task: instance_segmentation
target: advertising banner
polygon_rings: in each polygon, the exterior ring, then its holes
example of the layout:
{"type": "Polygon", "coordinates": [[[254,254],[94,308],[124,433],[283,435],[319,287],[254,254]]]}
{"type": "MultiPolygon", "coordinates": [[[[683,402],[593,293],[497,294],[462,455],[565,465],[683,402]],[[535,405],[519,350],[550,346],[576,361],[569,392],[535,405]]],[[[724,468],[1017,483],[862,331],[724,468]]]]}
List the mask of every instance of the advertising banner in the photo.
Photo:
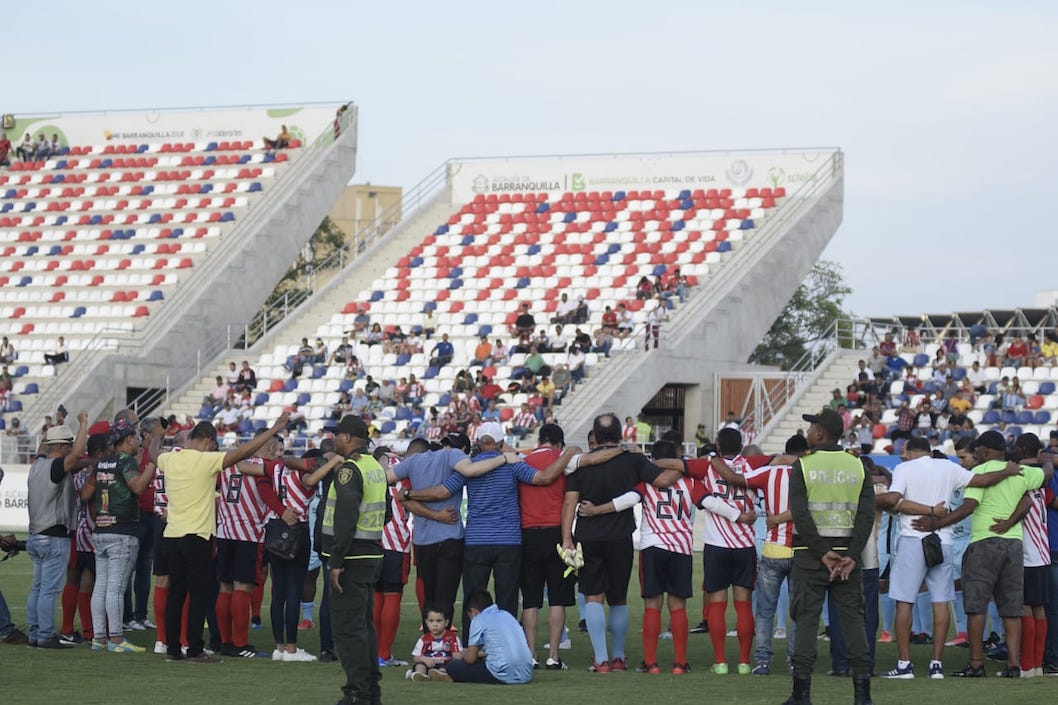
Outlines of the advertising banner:
{"type": "Polygon", "coordinates": [[[3,479],[0,483],[0,532],[24,532],[28,530],[28,483],[29,465],[17,465],[5,467],[3,479]]]}

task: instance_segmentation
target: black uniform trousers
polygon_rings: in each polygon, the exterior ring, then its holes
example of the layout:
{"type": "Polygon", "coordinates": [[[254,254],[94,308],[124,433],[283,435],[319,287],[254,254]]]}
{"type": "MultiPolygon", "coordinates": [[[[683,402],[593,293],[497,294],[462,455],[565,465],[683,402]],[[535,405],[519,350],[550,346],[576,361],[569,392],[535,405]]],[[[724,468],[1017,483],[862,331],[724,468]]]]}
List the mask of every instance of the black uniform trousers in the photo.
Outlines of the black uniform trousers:
{"type": "Polygon", "coordinates": [[[380,558],[346,559],[340,578],[341,592],[332,589],[330,596],[330,605],[334,647],[346,676],[346,682],[342,688],[344,703],[377,704],[381,702],[381,673],[378,662],[378,643],[373,618],[374,587],[381,573],[382,562],[380,558]]]}
{"type": "Polygon", "coordinates": [[[836,606],[840,617],[840,626],[847,645],[854,676],[867,676],[870,670],[864,622],[865,616],[862,568],[858,565],[845,581],[837,580],[831,583],[829,570],[806,549],[794,551],[791,576],[791,616],[795,623],[795,640],[792,660],[795,677],[810,677],[816,660],[818,645],[817,639],[819,622],[825,598],[829,595],[830,602],[836,606]]]}

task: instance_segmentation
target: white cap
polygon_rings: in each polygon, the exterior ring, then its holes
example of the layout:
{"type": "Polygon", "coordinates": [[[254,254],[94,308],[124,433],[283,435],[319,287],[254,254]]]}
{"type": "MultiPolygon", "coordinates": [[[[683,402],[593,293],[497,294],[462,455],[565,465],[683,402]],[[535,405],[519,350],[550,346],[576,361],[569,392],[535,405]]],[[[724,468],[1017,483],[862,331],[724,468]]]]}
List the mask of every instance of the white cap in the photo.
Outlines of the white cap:
{"type": "Polygon", "coordinates": [[[485,436],[492,438],[495,442],[502,443],[505,438],[505,434],[502,425],[494,421],[483,423],[478,430],[477,434],[477,438],[480,439],[485,436]]]}

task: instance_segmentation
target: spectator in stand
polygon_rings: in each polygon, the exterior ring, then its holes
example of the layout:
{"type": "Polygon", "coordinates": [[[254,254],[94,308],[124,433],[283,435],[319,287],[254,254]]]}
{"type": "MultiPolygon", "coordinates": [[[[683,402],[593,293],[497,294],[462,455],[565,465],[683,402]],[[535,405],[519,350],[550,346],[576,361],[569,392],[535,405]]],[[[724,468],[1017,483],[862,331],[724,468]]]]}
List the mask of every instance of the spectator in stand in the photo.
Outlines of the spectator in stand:
{"type": "MultiPolygon", "coordinates": [[[[917,354],[922,352],[923,348],[920,336],[916,328],[907,328],[907,330],[902,341],[901,352],[912,354],[917,354]]],[[[891,334],[886,334],[886,339],[891,340],[891,334]]]]}
{"type": "Polygon", "coordinates": [[[897,345],[893,339],[893,335],[890,331],[884,334],[883,340],[879,345],[880,352],[888,358],[896,357],[897,353],[897,345]]]}
{"type": "Polygon", "coordinates": [[[53,133],[52,137],[48,144],[48,148],[47,149],[49,157],[55,156],[59,154],[62,148],[57,134],[53,133]]]}
{"type": "Polygon", "coordinates": [[[527,378],[531,378],[537,376],[549,375],[551,370],[547,364],[545,359],[536,347],[532,346],[524,362],[524,366],[527,372],[527,378]]]}
{"type": "Polygon", "coordinates": [[[557,305],[556,309],[555,316],[551,318],[551,322],[560,324],[573,323],[574,321],[577,304],[570,300],[567,293],[563,292],[560,296],[560,300],[557,305]]]}
{"type": "Polygon", "coordinates": [[[445,366],[451,362],[454,356],[454,346],[449,340],[448,333],[443,333],[441,341],[436,344],[431,353],[430,366],[435,367],[445,366]]]}
{"type": "Polygon", "coordinates": [[[239,372],[235,362],[233,361],[229,363],[229,369],[226,375],[227,383],[231,389],[239,391],[237,383],[238,381],[239,372]]]}
{"type": "Polygon", "coordinates": [[[551,381],[550,375],[542,375],[536,387],[536,391],[542,398],[545,408],[549,409],[553,407],[555,401],[556,387],[553,381],[551,381]]]}
{"type": "Polygon", "coordinates": [[[611,306],[607,305],[604,309],[601,319],[601,327],[613,336],[618,336],[618,327],[617,329],[618,320],[617,313],[613,310],[611,306]]]}
{"type": "Polygon", "coordinates": [[[577,306],[574,313],[573,322],[577,324],[582,324],[587,323],[590,315],[590,311],[584,296],[582,295],[578,297],[577,306]]]}
{"type": "Polygon", "coordinates": [[[231,402],[226,400],[222,408],[215,417],[215,425],[219,433],[237,432],[241,418],[239,410],[233,406],[231,402]]]}
{"type": "Polygon", "coordinates": [[[396,354],[401,352],[406,336],[400,326],[397,325],[392,327],[384,336],[383,343],[383,351],[387,354],[396,354]]]}
{"type": "Polygon", "coordinates": [[[358,379],[364,376],[365,372],[361,363],[356,355],[350,355],[347,361],[345,375],[345,379],[358,379]]]}
{"type": "Polygon", "coordinates": [[[249,362],[244,360],[238,374],[238,378],[235,386],[236,390],[244,392],[249,391],[251,392],[256,389],[257,384],[257,380],[255,372],[250,366],[249,362]]]}
{"type": "Polygon", "coordinates": [[[492,344],[489,343],[487,335],[480,335],[480,341],[474,350],[474,357],[470,364],[472,366],[486,366],[492,364],[492,344]]]}
{"type": "Polygon", "coordinates": [[[365,309],[360,310],[354,318],[353,326],[353,330],[348,333],[354,337],[354,338],[366,333],[370,324],[370,317],[365,307],[365,309]]]}
{"type": "Polygon", "coordinates": [[[376,383],[371,375],[367,375],[365,379],[364,391],[369,395],[378,389],[380,385],[376,383]]]}
{"type": "Polygon", "coordinates": [[[272,151],[287,148],[291,142],[292,136],[285,124],[281,126],[281,130],[275,139],[263,138],[266,151],[272,151]]]}
{"type": "Polygon", "coordinates": [[[414,328],[412,331],[406,335],[403,342],[400,347],[399,352],[402,354],[413,355],[423,352],[423,341],[421,336],[414,328]]]}
{"type": "Polygon", "coordinates": [[[21,142],[16,150],[16,154],[20,160],[24,162],[33,161],[35,157],[36,150],[30,133],[26,133],[22,142],[21,142]]]}
{"type": "Polygon", "coordinates": [[[541,352],[550,352],[555,350],[545,329],[541,328],[535,338],[533,338],[532,344],[536,345],[541,352]]]}
{"type": "Polygon", "coordinates": [[[626,442],[637,443],[638,441],[638,427],[635,419],[631,416],[627,416],[622,431],[622,441],[626,442]]]}
{"type": "Polygon", "coordinates": [[[502,393],[502,388],[494,382],[492,378],[484,377],[484,382],[479,389],[478,394],[482,401],[486,404],[497,401],[502,393]]]}
{"type": "Polygon", "coordinates": [[[614,336],[611,329],[607,327],[601,327],[595,330],[593,345],[590,351],[608,356],[613,345],[614,340],[614,336]]]}
{"type": "Polygon", "coordinates": [[[425,393],[425,389],[422,383],[418,380],[414,374],[409,374],[408,388],[405,397],[406,402],[414,405],[421,404],[425,393]]]}
{"type": "Polygon", "coordinates": [[[1058,360],[1058,342],[1049,334],[1045,337],[1045,341],[1040,349],[1041,364],[1045,364],[1049,366],[1054,366],[1058,360]]]}
{"type": "Polygon", "coordinates": [[[535,319],[530,311],[530,303],[523,303],[520,308],[520,311],[515,320],[514,327],[511,333],[516,336],[531,335],[535,327],[535,319]]]}
{"type": "Polygon", "coordinates": [[[496,404],[495,400],[489,400],[487,403],[487,407],[481,415],[482,422],[487,422],[492,421],[497,422],[501,422],[501,413],[496,404]]]}
{"type": "Polygon", "coordinates": [[[338,421],[346,415],[352,413],[350,396],[346,390],[340,393],[339,399],[333,406],[329,417],[333,420],[338,421]]]}
{"type": "Polygon", "coordinates": [[[1028,362],[1029,352],[1029,346],[1019,333],[1015,333],[1013,340],[1006,349],[1004,364],[1008,366],[1012,366],[1017,369],[1028,362]]]}
{"type": "Polygon", "coordinates": [[[340,364],[346,364],[348,360],[353,354],[353,346],[350,344],[347,336],[343,336],[341,342],[332,353],[327,365],[340,364]]]}
{"type": "Polygon", "coordinates": [[[17,353],[13,345],[5,335],[0,342],[0,364],[7,365],[14,364],[17,358],[17,353]]]}
{"type": "Polygon", "coordinates": [[[625,339],[633,333],[635,325],[633,316],[624,303],[618,304],[616,315],[617,317],[617,325],[618,337],[625,339]]]}
{"type": "Polygon", "coordinates": [[[985,371],[981,367],[978,361],[974,360],[969,370],[967,370],[966,379],[976,393],[983,394],[987,392],[987,377],[985,371]]]}
{"type": "Polygon", "coordinates": [[[349,412],[354,415],[361,416],[364,414],[369,400],[363,387],[358,387],[354,392],[353,396],[350,401],[350,407],[349,412]]]}
{"type": "Polygon", "coordinates": [[[385,338],[384,333],[379,323],[376,322],[372,324],[366,336],[365,341],[368,346],[378,345],[383,343],[385,338]]]}
{"type": "Polygon", "coordinates": [[[493,344],[492,357],[492,364],[499,365],[504,364],[509,360],[510,352],[502,339],[497,338],[493,344]]]}
{"type": "Polygon", "coordinates": [[[34,159],[37,161],[43,161],[47,159],[49,155],[48,153],[49,143],[43,132],[38,134],[37,140],[35,144],[35,150],[34,159]]]}
{"type": "Polygon", "coordinates": [[[538,425],[538,420],[527,403],[522,403],[518,414],[512,417],[511,433],[520,440],[524,439],[536,429],[538,425]]]}
{"type": "Polygon", "coordinates": [[[44,354],[45,363],[51,365],[56,365],[60,363],[65,363],[69,361],[69,352],[63,336],[59,336],[57,344],[53,352],[44,354]]]}
{"type": "Polygon", "coordinates": [[[328,359],[328,349],[322,338],[317,337],[315,342],[310,360],[312,364],[325,365],[328,359]]]}
{"type": "Polygon", "coordinates": [[[286,431],[290,432],[294,431],[303,432],[307,427],[307,422],[304,411],[299,408],[299,404],[295,400],[284,412],[288,414],[289,418],[286,431]]]}
{"type": "Polygon", "coordinates": [[[645,300],[651,300],[654,296],[654,290],[653,285],[646,276],[642,276],[636,286],[636,299],[645,300]]]}
{"type": "Polygon", "coordinates": [[[203,402],[204,406],[210,407],[214,414],[222,407],[230,392],[230,388],[225,382],[223,376],[217,375],[215,379],[215,384],[211,389],[209,394],[204,398],[203,402]]]}
{"type": "Polygon", "coordinates": [[[6,132],[0,132],[0,166],[11,167],[10,152],[12,148],[12,144],[9,139],[6,132]]]}
{"type": "Polygon", "coordinates": [[[582,348],[576,345],[571,345],[567,357],[567,365],[573,382],[576,383],[584,379],[586,373],[585,366],[586,356],[582,348]]]}

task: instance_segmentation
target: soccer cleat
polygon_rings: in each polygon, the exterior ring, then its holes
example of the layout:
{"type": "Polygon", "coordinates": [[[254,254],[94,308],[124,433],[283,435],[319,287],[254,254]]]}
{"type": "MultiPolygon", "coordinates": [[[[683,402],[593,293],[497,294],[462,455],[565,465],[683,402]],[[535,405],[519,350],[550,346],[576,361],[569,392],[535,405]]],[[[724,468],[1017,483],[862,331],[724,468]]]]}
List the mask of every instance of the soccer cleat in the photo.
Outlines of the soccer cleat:
{"type": "Polygon", "coordinates": [[[75,647],[62,643],[57,635],[55,635],[43,640],[38,640],[36,644],[36,648],[43,649],[56,650],[71,649],[75,647]]]}
{"type": "Polygon", "coordinates": [[[0,642],[12,645],[23,645],[28,643],[28,637],[25,632],[21,631],[20,629],[14,628],[9,634],[1,638],[0,637],[0,642]]]}
{"type": "Polygon", "coordinates": [[[624,657],[616,657],[612,659],[610,664],[613,671],[627,671],[627,659],[624,657]]]}
{"type": "MultiPolygon", "coordinates": [[[[672,670],[672,674],[677,675],[683,675],[689,673],[691,669],[688,664],[684,663],[674,663],[672,670]]],[[[658,668],[656,673],[660,673],[660,669],[658,668]]],[[[651,671],[652,674],[654,671],[651,671]]]]}
{"type": "Polygon", "coordinates": [[[644,661],[639,662],[641,663],[634,669],[634,672],[639,673],[647,673],[649,668],[648,664],[644,661]]]}
{"type": "Polygon", "coordinates": [[[964,668],[953,672],[950,675],[954,677],[965,678],[986,678],[986,673],[983,666],[974,667],[968,663],[964,668]]]}
{"type": "Polygon", "coordinates": [[[751,672],[753,675],[764,676],[770,675],[770,664],[764,663],[757,663],[753,668],[751,672]]]}
{"type": "Polygon", "coordinates": [[[992,631],[987,639],[983,642],[983,646],[986,651],[996,648],[1001,643],[1001,639],[996,632],[992,631]]]}
{"type": "Polygon", "coordinates": [[[966,632],[960,632],[951,640],[946,642],[944,646],[953,647],[968,647],[968,638],[966,632]]]}
{"type": "Polygon", "coordinates": [[[712,669],[715,675],[727,675],[729,672],[728,664],[724,662],[713,663],[712,669]]]}
{"type": "MultiPolygon", "coordinates": [[[[107,643],[99,640],[93,639],[91,643],[91,650],[98,652],[106,651],[108,646],[107,643]]],[[[163,651],[164,653],[164,646],[163,651]]]]}
{"type": "MultiPolygon", "coordinates": [[[[902,669],[899,664],[888,671],[882,674],[882,678],[893,679],[914,679],[913,665],[910,661],[907,666],[902,669]]],[[[932,665],[931,667],[931,678],[932,676],[932,665]]]]}
{"type": "Polygon", "coordinates": [[[532,667],[533,671],[540,670],[541,666],[539,662],[536,658],[533,658],[532,663],[532,667]]]}
{"type": "Polygon", "coordinates": [[[183,654],[174,655],[166,653],[165,661],[171,663],[182,662],[186,661],[186,656],[183,654]]]}
{"type": "Polygon", "coordinates": [[[912,634],[910,641],[911,644],[920,645],[928,645],[933,643],[932,635],[923,632],[922,633],[912,634]]]}
{"type": "Polygon", "coordinates": [[[894,641],[893,636],[889,631],[883,630],[877,639],[878,643],[891,643],[894,641]]]}
{"type": "Polygon", "coordinates": [[[160,641],[156,641],[154,647],[153,652],[156,654],[167,654],[167,649],[166,644],[160,641]]]}
{"type": "Polygon", "coordinates": [[[419,682],[428,681],[432,680],[428,673],[423,673],[420,671],[412,671],[410,679],[414,682],[419,682]]]}
{"type": "Polygon", "coordinates": [[[689,633],[696,634],[705,633],[709,633],[709,626],[707,620],[702,620],[699,624],[689,630],[689,633]]]}
{"type": "Polygon", "coordinates": [[[66,635],[61,633],[58,636],[60,643],[69,646],[74,646],[79,645],[85,641],[79,632],[75,631],[66,635]]]}
{"type": "Polygon", "coordinates": [[[408,662],[400,660],[394,657],[390,657],[389,659],[382,659],[380,656],[379,661],[379,667],[405,667],[409,665],[408,662]]]}
{"type": "Polygon", "coordinates": [[[787,639],[787,633],[785,629],[781,627],[775,629],[773,635],[773,639],[787,639]]]}
{"type": "Polygon", "coordinates": [[[1008,666],[997,673],[997,678],[1021,678],[1023,674],[1019,666],[1008,666]]]}
{"type": "Polygon", "coordinates": [[[232,650],[231,656],[239,658],[246,658],[251,659],[257,657],[257,652],[254,646],[250,645],[247,645],[242,647],[233,647],[232,650]]]}
{"type": "Polygon", "coordinates": [[[611,667],[609,661],[604,661],[600,663],[593,662],[588,668],[588,672],[599,673],[611,673],[611,667]]]}
{"type": "Polygon", "coordinates": [[[580,632],[586,632],[588,631],[586,623],[586,620],[582,619],[578,623],[577,630],[580,632]]]}
{"type": "Polygon", "coordinates": [[[1042,668],[1043,675],[1052,676],[1058,675],[1058,664],[1050,663],[1045,663],[1042,668]]]}
{"type": "Polygon", "coordinates": [[[553,659],[549,657],[545,663],[545,670],[556,670],[563,671],[568,670],[568,666],[560,659],[553,659]]]}
{"type": "Polygon", "coordinates": [[[752,670],[752,666],[748,663],[744,663],[740,662],[737,667],[737,671],[739,675],[750,675],[752,670]]]}
{"type": "Polygon", "coordinates": [[[985,654],[988,659],[999,662],[1004,663],[1008,660],[1009,653],[1006,644],[1002,642],[990,650],[986,649],[985,654]]]}
{"type": "Polygon", "coordinates": [[[445,671],[443,669],[431,668],[428,673],[429,675],[429,679],[434,681],[451,682],[452,680],[451,676],[445,671]]]}
{"type": "Polygon", "coordinates": [[[131,621],[127,621],[122,623],[122,630],[125,631],[131,631],[133,630],[132,623],[131,621]]]}
{"type": "Polygon", "coordinates": [[[297,626],[298,631],[305,631],[313,629],[314,625],[313,621],[309,619],[302,619],[297,626]]]}
{"type": "Polygon", "coordinates": [[[137,646],[126,640],[119,643],[110,642],[108,645],[108,651],[114,653],[143,653],[146,648],[137,646]]]}
{"type": "Polygon", "coordinates": [[[313,662],[317,661],[317,656],[307,653],[303,648],[298,648],[294,653],[286,652],[284,655],[282,660],[288,662],[313,662]]]}
{"type": "Polygon", "coordinates": [[[942,666],[941,662],[937,661],[931,661],[929,669],[929,677],[932,679],[938,679],[936,680],[944,679],[944,675],[942,666]]]}
{"type": "Polygon", "coordinates": [[[817,638],[824,641],[830,641],[830,626],[825,626],[821,634],[819,634],[817,638]]]}

